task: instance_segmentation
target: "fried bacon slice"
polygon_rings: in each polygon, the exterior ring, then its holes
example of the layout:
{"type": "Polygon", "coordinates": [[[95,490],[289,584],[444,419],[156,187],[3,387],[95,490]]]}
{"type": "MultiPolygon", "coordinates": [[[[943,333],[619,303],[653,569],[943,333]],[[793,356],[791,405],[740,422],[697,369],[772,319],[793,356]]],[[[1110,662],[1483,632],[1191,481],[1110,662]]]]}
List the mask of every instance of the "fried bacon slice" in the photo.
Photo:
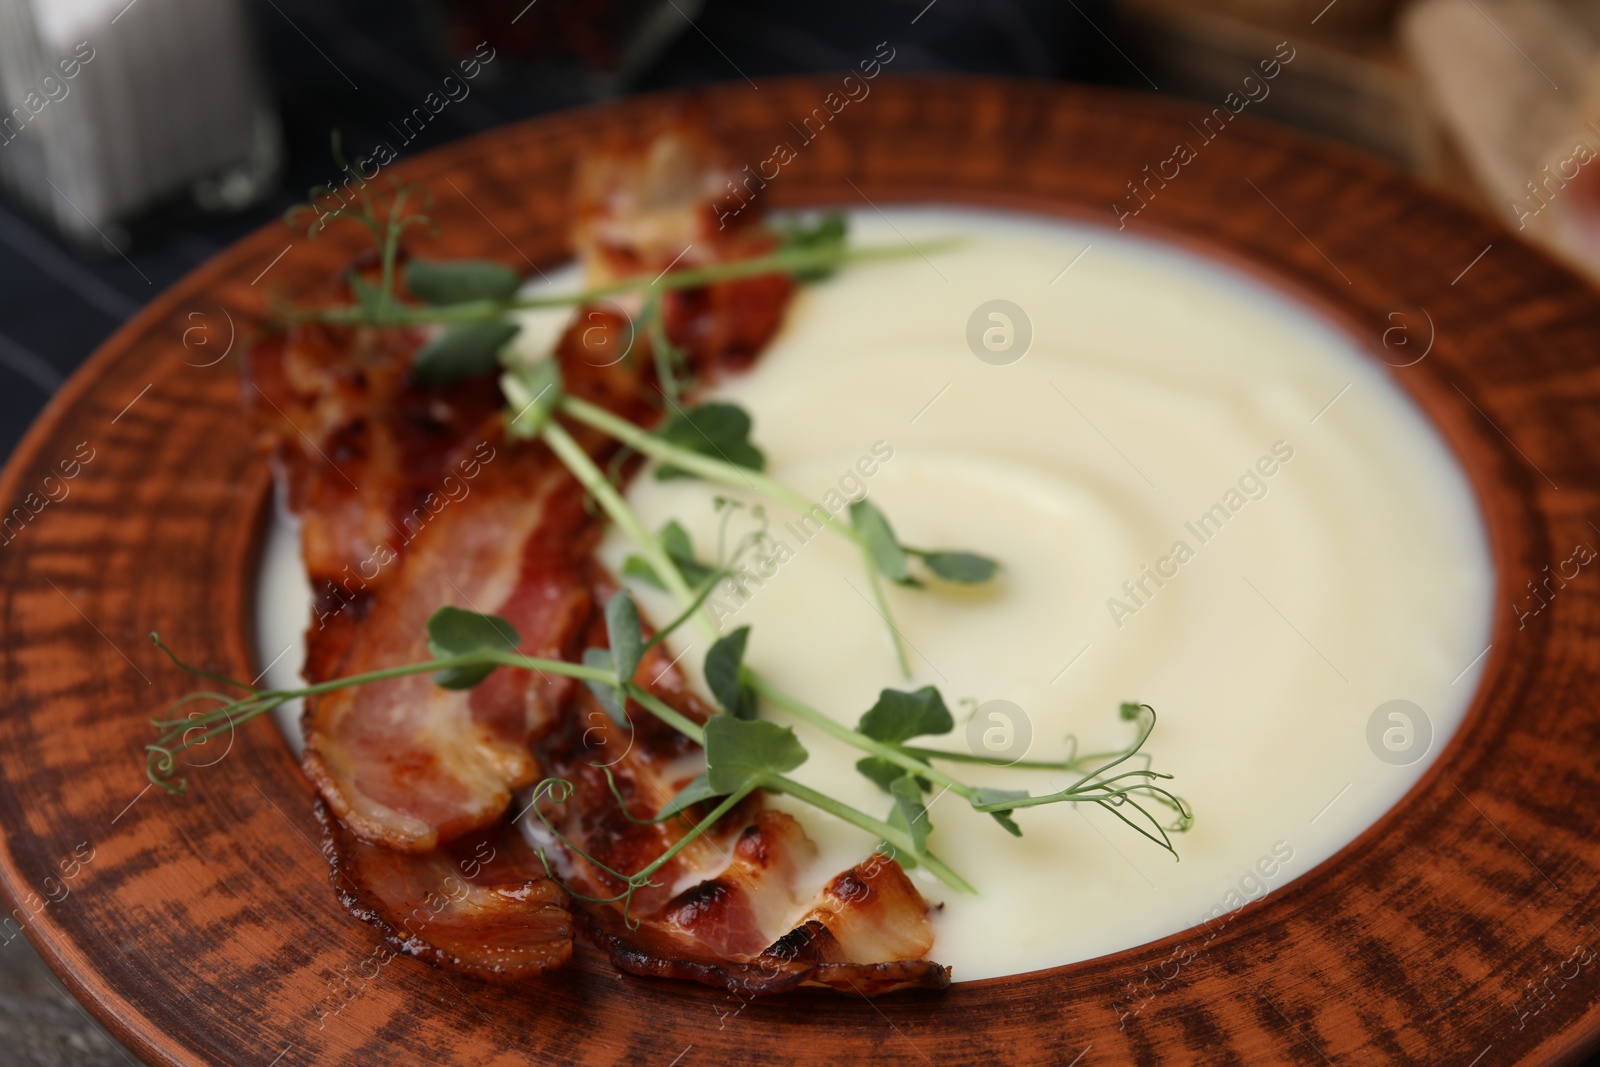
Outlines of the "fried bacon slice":
{"type": "Polygon", "coordinates": [[[807,986],[823,986],[870,995],[908,988],[941,989],[949,984],[949,969],[922,958],[934,941],[926,904],[898,864],[880,852],[829,882],[796,922],[799,903],[793,896],[796,871],[816,850],[792,816],[766,809],[741,833],[732,858],[720,873],[685,890],[632,931],[613,909],[585,909],[585,926],[619,969],[640,975],[689,979],[750,996],[807,986]]]}
{"type": "MultiPolygon", "coordinates": [[[[796,898],[796,884],[817,853],[798,822],[784,812],[770,809],[732,813],[658,872],[656,887],[636,893],[627,907],[588,904],[580,910],[584,927],[619,969],[639,975],[684,978],[751,995],[815,985],[872,994],[910,988],[942,989],[949,984],[949,969],[923,959],[934,941],[928,906],[897,863],[880,853],[834,878],[809,901],[796,898]],[[744,827],[732,842],[721,836],[728,824],[744,827]]],[[[662,853],[689,829],[689,817],[644,824],[699,768],[671,772],[682,752],[681,738],[631,703],[632,745],[605,765],[628,809],[614,802],[599,762],[621,749],[620,730],[601,712],[563,722],[537,748],[550,773],[575,783],[569,801],[545,815],[565,839],[609,870],[632,872],[662,853]]],[[[635,678],[689,718],[702,722],[707,712],[658,645],[635,678]]],[[[595,865],[573,857],[562,872],[563,880],[588,897],[608,898],[620,893],[625,885],[595,865]]],[[[595,601],[602,605],[612,589],[609,578],[599,578],[595,601]]],[[[603,629],[590,634],[590,642],[603,647],[603,629]]]]}
{"type": "Polygon", "coordinates": [[[314,595],[312,639],[308,644],[307,676],[328,677],[342,655],[357,624],[366,616],[371,597],[394,573],[393,565],[437,515],[470,492],[483,463],[494,458],[502,401],[491,379],[474,379],[424,390],[408,380],[409,365],[421,335],[406,331],[361,331],[307,324],[253,345],[245,354],[245,400],[276,463],[286,506],[301,522],[302,553],[314,595]]]}
{"type": "MultiPolygon", "coordinates": [[[[816,853],[798,822],[752,795],[632,891],[614,872],[637,872],[689,833],[705,804],[659,822],[653,817],[704,765],[698,746],[632,704],[626,724],[615,723],[586,688],[568,679],[502,667],[472,691],[447,691],[418,675],[326,693],[306,702],[304,767],[317,787],[333,879],[342,900],[400,951],[481,978],[503,982],[546,972],[568,961],[579,927],[625,972],[683,978],[751,995],[818,986],[866,994],[948,986],[949,970],[924,958],[934,941],[928,906],[896,862],[878,853],[813,892],[801,891],[816,853]],[[570,783],[570,796],[530,789],[547,777],[570,783]]],[[[603,525],[580,487],[541,443],[506,440],[492,379],[423,388],[408,373],[423,332],[302,325],[254,350],[246,364],[248,402],[277,461],[287,503],[300,518],[303,552],[318,593],[305,673],[311,682],[425,658],[427,617],[444,604],[503,616],[518,630],[524,654],[571,660],[607,642],[602,607],[618,586],[591,558],[603,525]]],[[[574,243],[592,280],[603,281],[761,255],[777,246],[774,234],[727,210],[734,173],[700,126],[682,120],[653,135],[613,142],[579,168],[574,243]]],[[[667,336],[698,382],[744,367],[779,329],[794,283],[782,274],[669,291],[662,305],[667,336]]],[[[645,427],[663,417],[653,358],[642,330],[629,361],[613,358],[642,304],[636,296],[580,309],[555,348],[567,390],[645,427]]],[[[711,715],[661,645],[647,653],[634,680],[696,723],[711,715]]],[[[572,434],[602,466],[617,458],[614,443],[579,426],[572,434]]]]}
{"type": "Polygon", "coordinates": [[[573,917],[569,896],[557,882],[533,871],[541,868],[525,841],[506,823],[491,832],[457,840],[450,848],[421,856],[405,854],[360,839],[319,803],[316,811],[325,831],[325,848],[335,861],[333,882],[349,911],[376,926],[398,951],[488,980],[504,982],[534,976],[563,966],[572,957],[573,917]]]}
{"type": "Polygon", "coordinates": [[[693,939],[702,949],[724,959],[759,956],[773,940],[775,933],[790,928],[788,922],[798,903],[794,896],[794,879],[815,855],[815,847],[792,816],[766,809],[740,834],[730,861],[720,873],[679,893],[651,918],[664,930],[693,939]]]}
{"type": "MultiPolygon", "coordinates": [[[[545,679],[523,685],[514,700],[494,699],[504,680],[491,693],[442,689],[422,674],[334,691],[309,702],[303,722],[306,744],[302,763],[331,809],[361,837],[406,852],[428,852],[450,839],[499,820],[515,789],[534,783],[537,767],[526,741],[560,700],[544,700],[545,679]]],[[[546,568],[539,549],[571,528],[562,516],[562,496],[571,499],[570,480],[552,457],[534,448],[508,453],[487,467],[470,497],[440,514],[399,565],[400,572],[373,596],[371,612],[349,639],[339,673],[353,674],[428,658],[426,623],[433,611],[444,605],[495,612],[519,586],[530,557],[544,582],[520,598],[518,616],[550,616],[557,627],[567,616],[587,617],[588,591],[546,568]]],[[[536,636],[524,639],[523,650],[537,655],[562,654],[567,650],[529,644],[536,636]]]]}
{"type": "MultiPolygon", "coordinates": [[[[763,255],[777,248],[777,236],[759,226],[757,213],[741,211],[741,173],[695,118],[683,117],[646,137],[623,135],[589,153],[579,164],[575,185],[574,245],[590,284],[596,286],[640,275],[653,276],[669,268],[686,269],[763,255]]],[[[773,274],[667,293],[662,304],[669,339],[688,354],[691,367],[700,370],[745,367],[776,332],[795,286],[789,275],[773,274]]],[[[616,302],[627,315],[636,315],[644,302],[639,295],[616,302]]]]}

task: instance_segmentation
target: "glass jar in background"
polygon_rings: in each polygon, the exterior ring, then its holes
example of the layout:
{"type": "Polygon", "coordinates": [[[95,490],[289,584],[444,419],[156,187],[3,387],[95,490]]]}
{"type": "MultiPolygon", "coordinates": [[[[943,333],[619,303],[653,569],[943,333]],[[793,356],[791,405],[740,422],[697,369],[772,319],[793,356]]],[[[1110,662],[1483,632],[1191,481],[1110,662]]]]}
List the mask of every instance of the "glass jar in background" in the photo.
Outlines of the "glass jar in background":
{"type": "Polygon", "coordinates": [[[273,188],[281,156],[278,122],[266,92],[243,3],[233,0],[0,0],[0,182],[7,196],[22,203],[81,246],[125,248],[126,223],[147,210],[187,196],[206,210],[230,211],[254,202],[273,188]]]}

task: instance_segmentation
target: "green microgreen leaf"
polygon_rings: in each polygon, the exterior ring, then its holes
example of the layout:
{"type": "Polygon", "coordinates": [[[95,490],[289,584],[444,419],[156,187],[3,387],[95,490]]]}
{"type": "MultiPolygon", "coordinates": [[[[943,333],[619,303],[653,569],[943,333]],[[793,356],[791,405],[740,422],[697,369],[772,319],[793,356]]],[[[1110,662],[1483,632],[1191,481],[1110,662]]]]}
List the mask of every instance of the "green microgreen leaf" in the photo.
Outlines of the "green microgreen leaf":
{"type": "Polygon", "coordinates": [[[506,411],[508,433],[512,438],[527,439],[537,437],[549,421],[564,395],[563,384],[560,369],[553,359],[545,359],[530,365],[511,368],[501,375],[500,386],[508,405],[506,411]]]}
{"type": "Polygon", "coordinates": [[[630,554],[624,561],[621,572],[624,576],[635,579],[658,590],[666,591],[666,587],[662,581],[657,575],[654,567],[639,554],[630,554]]]}
{"type": "Polygon", "coordinates": [[[851,503],[850,510],[852,524],[865,545],[878,573],[899,584],[916,587],[922,584],[910,571],[909,560],[917,557],[933,574],[947,581],[965,584],[978,584],[991,580],[999,569],[998,561],[973,552],[950,550],[922,550],[903,545],[897,540],[887,519],[875,505],[864,499],[851,503]]]}
{"type": "MultiPolygon", "coordinates": [[[[797,222],[784,229],[780,251],[805,250],[824,250],[836,252],[842,256],[847,243],[848,223],[847,217],[839,213],[828,213],[809,225],[797,222]]],[[[797,269],[792,272],[798,281],[807,282],[820,280],[830,276],[838,269],[834,263],[797,269]]]]}
{"type": "Polygon", "coordinates": [[[781,775],[803,764],[809,756],[791,728],[759,720],[744,720],[725,715],[713,716],[705,725],[704,732],[708,787],[717,795],[732,793],[770,774],[781,775]]]}
{"type": "Polygon", "coordinates": [[[605,606],[604,613],[614,668],[620,685],[631,682],[643,655],[644,642],[639,614],[631,593],[621,589],[611,597],[605,606]]]}
{"type": "MultiPolygon", "coordinates": [[[[1025,798],[1030,794],[1025,790],[1009,790],[987,787],[976,787],[972,803],[986,805],[1011,799],[1025,798]]],[[[999,824],[1014,836],[1021,837],[1022,831],[1012,818],[1012,813],[1009,809],[989,812],[999,824]]]]}
{"type": "MultiPolygon", "coordinates": [[[[738,405],[722,402],[713,402],[685,410],[676,411],[656,433],[659,438],[677,447],[750,470],[761,471],[765,466],[765,455],[749,440],[752,424],[750,416],[738,405]]],[[[690,472],[667,463],[656,471],[657,480],[696,477],[690,472]]]]}
{"type": "Polygon", "coordinates": [[[749,633],[749,626],[742,626],[716,641],[705,657],[704,672],[708,687],[724,710],[740,719],[754,719],[756,715],[756,698],[753,688],[743,677],[742,664],[749,633]]]}
{"type": "MultiPolygon", "coordinates": [[[[675,520],[671,520],[659,531],[659,540],[664,551],[676,566],[685,581],[691,588],[698,587],[715,572],[715,568],[698,560],[695,556],[690,537],[682,525],[675,520]]],[[[641,555],[634,554],[627,557],[622,568],[625,575],[636,578],[658,589],[665,589],[665,585],[655,571],[654,567],[641,555]]]]}
{"type": "Polygon", "coordinates": [[[994,820],[1015,837],[1023,836],[1021,829],[1014,820],[1010,811],[996,811],[990,813],[994,820]]]}
{"type": "Polygon", "coordinates": [[[514,270],[489,260],[440,261],[413,259],[408,261],[404,269],[405,282],[411,293],[419,299],[431,305],[445,305],[483,300],[504,301],[514,296],[521,283],[521,276],[514,270]]]}
{"type": "Polygon", "coordinates": [[[380,302],[381,288],[368,280],[358,272],[352,270],[348,276],[348,284],[359,308],[370,317],[376,317],[380,302]]]}
{"type": "Polygon", "coordinates": [[[991,580],[1000,568],[998,562],[991,558],[972,552],[947,550],[929,551],[906,549],[920,558],[924,565],[937,576],[947,581],[965,584],[980,584],[991,580]]]}
{"type": "Polygon", "coordinates": [[[863,540],[877,570],[886,578],[899,584],[913,586],[920,584],[910,575],[907,554],[896,540],[887,519],[872,503],[864,499],[850,503],[851,523],[863,540]]]}
{"type": "Polygon", "coordinates": [[[703,578],[711,573],[712,568],[699,562],[696,558],[691,540],[685,528],[675,520],[671,520],[659,531],[659,539],[664,550],[678,566],[686,581],[692,585],[697,585],[703,578]],[[690,571],[698,572],[694,576],[685,570],[686,564],[690,571]]]}
{"type": "MultiPolygon", "coordinates": [[[[694,561],[694,544],[690,540],[690,531],[686,530],[679,521],[675,518],[661,528],[661,549],[669,555],[676,564],[678,560],[687,560],[694,561]]],[[[694,585],[693,579],[685,573],[685,580],[694,585]]]]}
{"type": "MultiPolygon", "coordinates": [[[[625,708],[625,699],[620,689],[611,683],[585,679],[585,684],[613,721],[619,725],[628,725],[628,719],[625,708]]],[[[615,673],[615,663],[611,650],[590,647],[583,650],[582,661],[584,666],[615,673]]]]}
{"type": "Polygon", "coordinates": [[[711,788],[706,774],[701,774],[690,782],[664,805],[657,814],[656,819],[660,820],[680,812],[695,804],[712,798],[721,794],[711,788]]]}
{"type": "Polygon", "coordinates": [[[920,856],[926,853],[925,845],[931,826],[923,800],[922,788],[911,774],[907,773],[891,782],[889,790],[895,801],[895,807],[888,822],[906,830],[911,838],[915,852],[920,856]]]}
{"type": "MultiPolygon", "coordinates": [[[[429,651],[436,658],[447,658],[491,651],[515,652],[521,637],[511,623],[503,618],[447,606],[439,609],[427,621],[429,651]]],[[[493,663],[473,666],[449,668],[434,675],[436,684],[448,689],[469,689],[483,681],[494,669],[493,663]]]]}
{"type": "MultiPolygon", "coordinates": [[[[856,770],[886,792],[890,791],[893,782],[908,773],[904,767],[883,757],[869,756],[856,762],[856,770]]],[[[919,776],[916,781],[925,792],[931,787],[929,782],[919,776]]]]}
{"type": "Polygon", "coordinates": [[[872,739],[890,744],[900,744],[914,737],[948,733],[954,728],[954,721],[938,690],[931,685],[912,692],[890,689],[881,690],[878,701],[861,717],[857,730],[872,739]]]}
{"type": "Polygon", "coordinates": [[[419,383],[430,385],[444,384],[466,377],[488,374],[498,366],[500,350],[519,332],[520,325],[502,320],[490,320],[452,325],[419,349],[413,361],[413,375],[419,383]]]}

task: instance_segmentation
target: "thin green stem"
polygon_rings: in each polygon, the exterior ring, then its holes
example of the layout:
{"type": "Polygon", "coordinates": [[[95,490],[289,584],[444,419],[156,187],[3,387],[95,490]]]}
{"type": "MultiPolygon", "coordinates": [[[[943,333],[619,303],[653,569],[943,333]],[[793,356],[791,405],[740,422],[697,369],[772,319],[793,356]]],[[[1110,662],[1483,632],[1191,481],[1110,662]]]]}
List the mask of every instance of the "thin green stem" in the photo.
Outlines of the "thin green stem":
{"type": "Polygon", "coordinates": [[[661,293],[651,292],[642,312],[657,373],[658,382],[669,405],[676,405],[680,395],[680,389],[676,371],[680,353],[667,336],[661,293]]]}
{"type": "MultiPolygon", "coordinates": [[[[413,675],[492,663],[498,666],[516,667],[568,676],[587,681],[615,682],[614,674],[605,670],[570,663],[498,651],[485,651],[435,659],[352,675],[294,689],[259,691],[192,718],[179,720],[158,720],[153,724],[165,731],[158,742],[182,737],[193,729],[226,721],[229,728],[242,724],[290,700],[413,675]]],[[[182,746],[175,752],[199,743],[208,734],[182,746]]]]}
{"type": "Polygon", "coordinates": [[[728,571],[719,569],[712,572],[710,576],[702,582],[701,590],[693,598],[668,625],[655,633],[644,645],[645,652],[663,641],[697,613],[713,591],[716,582],[727,575],[728,571]]]}
{"type": "MultiPolygon", "coordinates": [[[[804,496],[758,471],[743,467],[674,445],[660,437],[596,405],[572,396],[565,396],[561,402],[561,410],[575,420],[598,430],[640,452],[711,481],[737,488],[747,488],[787,504],[804,513],[815,506],[804,496]]],[[[853,540],[860,540],[853,528],[834,519],[823,510],[828,522],[836,527],[841,534],[853,540]]]]}
{"type": "Polygon", "coordinates": [[[188,673],[250,692],[257,692],[256,688],[252,684],[236,680],[220,674],[192,666],[181,659],[162,640],[156,631],[150,631],[149,635],[154,645],[159,649],[178,667],[188,673]]]}
{"type": "Polygon", "coordinates": [[[983,765],[1006,769],[1072,771],[1080,770],[1099,761],[1122,755],[1127,750],[1123,749],[1112,752],[1086,754],[1059,761],[1025,760],[1008,761],[986,756],[906,745],[896,746],[903,752],[924,759],[983,765]]]}
{"type": "MultiPolygon", "coordinates": [[[[1134,743],[1128,748],[1100,767],[1086,773],[1069,789],[1074,789],[1095,779],[1103,779],[1106,772],[1123,763],[1138,753],[1155,729],[1157,718],[1154,708],[1147,704],[1139,704],[1132,715],[1124,715],[1138,722],[1139,733],[1134,743]],[[1143,717],[1143,712],[1149,712],[1149,717],[1146,722],[1143,717]]],[[[1144,774],[1155,774],[1145,770],[1144,774]]],[[[1165,774],[1158,777],[1170,777],[1165,774]]]]}
{"type": "Polygon", "coordinates": [[[932,767],[910,755],[901,747],[877,741],[832,719],[822,712],[789,696],[753,672],[747,672],[752,685],[760,695],[804,721],[858,749],[887,760],[920,777],[941,784],[970,801],[977,795],[977,791],[949,774],[932,767]]]}
{"type": "MultiPolygon", "coordinates": [[[[500,301],[480,300],[440,306],[418,306],[402,308],[385,322],[373,323],[363,308],[346,306],[308,309],[296,316],[302,320],[351,325],[412,325],[467,322],[496,318],[511,311],[575,306],[618,295],[645,290],[676,290],[775,273],[791,273],[809,268],[859,262],[904,258],[919,251],[893,246],[839,250],[824,248],[786,250],[759,257],[670,272],[653,280],[640,276],[573,294],[516,298],[500,301]]],[[[942,251],[954,246],[954,240],[926,243],[919,250],[924,253],[942,251]]]]}
{"type": "MultiPolygon", "coordinates": [[[[1087,802],[1097,803],[1138,790],[1151,795],[1171,795],[1159,787],[1145,783],[1132,786],[1111,786],[1097,782],[1087,787],[1070,787],[1053,793],[1036,796],[1013,797],[981,803],[974,803],[974,809],[981,812],[1007,811],[1022,808],[1066,802],[1082,803],[1087,802]]],[[[1171,779],[1170,775],[1148,772],[1161,779],[1171,779]]]]}
{"type": "Polygon", "coordinates": [[[402,189],[397,191],[390,207],[389,217],[385,230],[381,254],[382,271],[378,302],[374,315],[378,322],[387,321],[389,305],[392,299],[395,265],[398,253],[399,240],[403,229],[399,222],[408,193],[402,189]]]}
{"type": "Polygon", "coordinates": [[[832,248],[826,247],[785,249],[763,256],[714,264],[670,272],[642,285],[635,278],[615,283],[599,295],[611,295],[643,288],[667,290],[699,287],[707,284],[774,273],[790,273],[816,267],[907,258],[912,255],[941,252],[959,246],[958,239],[942,239],[924,243],[917,250],[897,245],[848,248],[832,248]]]}
{"type": "Polygon", "coordinates": [[[910,677],[911,671],[903,640],[893,619],[876,565],[868,545],[853,527],[835,518],[825,509],[809,501],[799,493],[759,472],[679,447],[597,406],[573,397],[564,397],[561,409],[576,420],[608,435],[637,451],[715,482],[737,488],[748,488],[793,507],[804,516],[821,517],[824,525],[855,543],[860,551],[873,598],[889,632],[897,662],[904,676],[910,677]]]}
{"type": "Polygon", "coordinates": [[[273,691],[289,699],[320,694],[354,686],[422,673],[430,673],[460,667],[480,666],[486,663],[563,675],[583,680],[614,681],[614,675],[606,670],[555,660],[498,651],[483,651],[403,665],[340,678],[296,689],[273,691]]]}
{"type": "Polygon", "coordinates": [[[762,781],[762,787],[775,792],[785,793],[825,811],[886,841],[895,849],[920,861],[945,884],[959,891],[976,894],[977,890],[930,852],[917,852],[909,834],[814,789],[781,775],[764,775],[762,781]]]}
{"type": "Polygon", "coordinates": [[[630,897],[634,887],[634,877],[615,870],[581,849],[554,826],[538,803],[542,794],[558,804],[563,804],[572,796],[572,784],[564,779],[546,779],[536,786],[530,802],[523,811],[531,810],[554,836],[574,854],[606,874],[629,885],[629,890],[624,894],[608,899],[584,898],[597,903],[608,903],[630,897]],[[557,786],[567,787],[558,791],[557,786]]]}
{"type": "Polygon", "coordinates": [[[698,744],[704,746],[704,733],[700,726],[641,687],[630,685],[627,689],[628,696],[644,707],[661,720],[698,744]]]}
{"type": "MultiPolygon", "coordinates": [[[[233,698],[223,693],[211,691],[202,691],[189,694],[168,706],[167,714],[171,714],[181,707],[198,700],[208,700],[216,702],[220,706],[232,706],[243,707],[257,701],[258,697],[233,698]]],[[[176,719],[150,719],[151,725],[162,729],[166,729],[193,724],[199,716],[192,714],[176,719]]],[[[211,711],[199,715],[210,715],[211,711]]]]}
{"type": "Polygon", "coordinates": [[[667,863],[683,849],[702,834],[753,791],[757,786],[752,784],[727,796],[703,819],[654,861],[635,874],[636,879],[648,877],[667,863]]]}
{"type": "Polygon", "coordinates": [[[912,673],[902,637],[892,617],[883,586],[871,548],[863,538],[858,538],[857,543],[859,552],[862,558],[868,582],[878,610],[888,630],[898,665],[904,678],[910,679],[912,673]]]}
{"type": "MultiPolygon", "coordinates": [[[[669,593],[684,607],[695,601],[695,596],[657,538],[646,530],[632,509],[585,452],[558,423],[552,420],[541,431],[541,436],[612,520],[634,541],[669,593]]],[[[700,612],[695,619],[709,636],[715,637],[717,632],[714,623],[700,612]]]]}
{"type": "MultiPolygon", "coordinates": [[[[179,737],[183,740],[183,750],[197,747],[211,738],[233,730],[236,724],[230,721],[202,732],[198,737],[191,739],[186,736],[191,730],[198,728],[198,724],[178,732],[179,737]]],[[[262,711],[272,710],[278,705],[270,704],[253,712],[250,718],[262,711]]]]}

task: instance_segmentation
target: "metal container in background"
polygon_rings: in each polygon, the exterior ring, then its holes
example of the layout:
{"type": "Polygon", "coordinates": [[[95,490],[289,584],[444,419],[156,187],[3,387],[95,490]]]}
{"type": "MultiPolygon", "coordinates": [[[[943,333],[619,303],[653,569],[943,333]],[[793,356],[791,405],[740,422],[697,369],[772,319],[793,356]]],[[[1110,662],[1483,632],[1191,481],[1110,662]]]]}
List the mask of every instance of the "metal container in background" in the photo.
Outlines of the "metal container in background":
{"type": "Polygon", "coordinates": [[[87,247],[124,245],[126,223],[144,210],[187,197],[209,211],[245,206],[271,189],[282,155],[277,120],[266,91],[242,1],[233,0],[0,0],[0,186],[70,238],[87,247]]]}

